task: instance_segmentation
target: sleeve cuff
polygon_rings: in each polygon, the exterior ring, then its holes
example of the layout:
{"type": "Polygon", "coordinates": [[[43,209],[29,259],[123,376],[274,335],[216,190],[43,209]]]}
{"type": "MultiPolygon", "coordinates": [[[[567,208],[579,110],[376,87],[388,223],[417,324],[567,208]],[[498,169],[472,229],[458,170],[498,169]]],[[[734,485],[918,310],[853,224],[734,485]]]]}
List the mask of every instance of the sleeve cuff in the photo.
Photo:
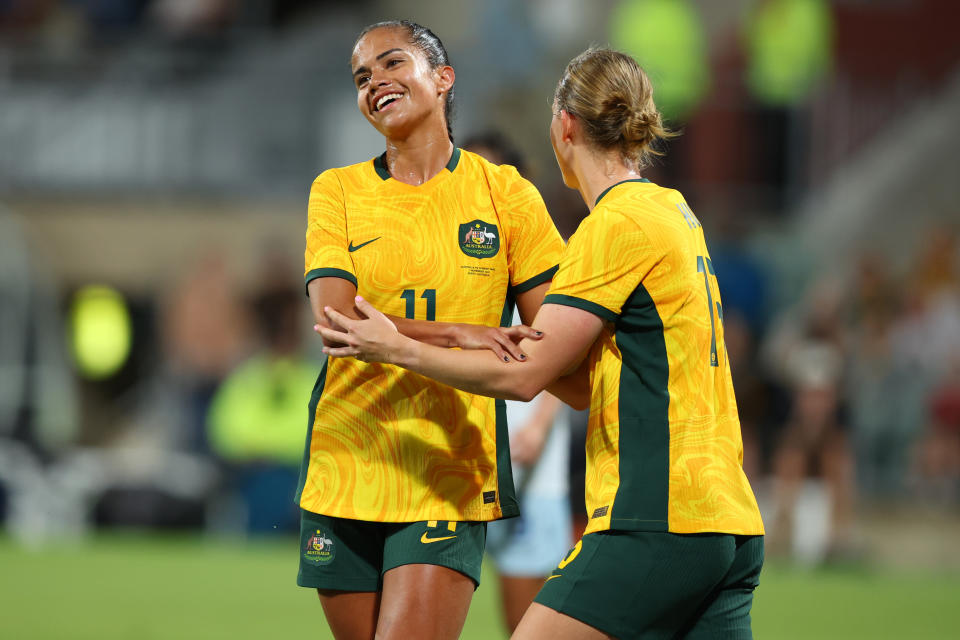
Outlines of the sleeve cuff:
{"type": "Polygon", "coordinates": [[[559,265],[555,265],[545,271],[521,283],[514,285],[511,289],[514,294],[520,294],[530,290],[544,283],[551,281],[558,270],[559,265]]]}
{"type": "Polygon", "coordinates": [[[543,304],[555,304],[574,307],[587,311],[599,317],[603,320],[615,323],[620,315],[594,302],[580,298],[561,294],[548,294],[544,299],[543,304]]]}
{"type": "Polygon", "coordinates": [[[341,269],[331,268],[319,268],[308,271],[305,275],[305,288],[313,279],[324,277],[336,277],[344,279],[350,282],[356,287],[358,287],[358,282],[354,274],[341,269]]]}

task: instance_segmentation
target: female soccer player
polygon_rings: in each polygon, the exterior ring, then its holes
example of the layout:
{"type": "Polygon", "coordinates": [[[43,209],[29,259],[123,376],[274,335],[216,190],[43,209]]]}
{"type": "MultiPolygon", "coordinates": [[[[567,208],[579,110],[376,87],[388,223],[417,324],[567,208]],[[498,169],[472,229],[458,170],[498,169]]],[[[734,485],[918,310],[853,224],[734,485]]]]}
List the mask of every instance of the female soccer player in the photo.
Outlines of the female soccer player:
{"type": "MultiPolygon", "coordinates": [[[[369,26],[357,39],[350,62],[360,111],[386,139],[386,153],[371,161],[323,172],[315,181],[310,194],[305,267],[307,286],[314,314],[322,324],[324,306],[352,315],[354,296],[361,294],[389,313],[405,334],[440,345],[492,349],[502,361],[522,356],[512,339],[534,332],[491,328],[510,324],[514,300],[525,323],[534,319],[564,247],[536,189],[511,167],[499,167],[453,146],[449,116],[455,77],[440,40],[427,29],[407,21],[369,26]],[[488,326],[470,329],[466,323],[488,326]]],[[[508,448],[503,402],[458,391],[395,366],[331,358],[320,375],[309,403],[311,421],[298,493],[302,513],[299,585],[316,588],[335,638],[454,638],[459,635],[480,571],[487,521],[517,515],[508,448]]]]}
{"type": "Polygon", "coordinates": [[[550,138],[566,185],[578,190],[592,211],[572,237],[533,327],[544,332],[542,341],[521,341],[526,363],[504,363],[486,353],[445,351],[401,336],[384,316],[362,298],[356,302],[368,320],[353,320],[328,309],[328,317],[345,331],[322,328],[323,336],[348,346],[325,349],[330,355],[393,363],[462,389],[498,397],[528,399],[545,387],[575,405],[590,403],[590,419],[587,440],[586,502],[589,521],[583,537],[558,565],[519,624],[514,638],[751,638],[749,614],[763,559],[763,527],[754,496],[743,471],[739,424],[723,339],[722,309],[701,225],[680,194],[647,181],[639,174],[656,140],[666,135],[653,102],[650,81],[631,57],[609,50],[588,50],[569,63],[556,90],[550,138]],[[579,372],[564,378],[583,361],[590,367],[588,384],[579,372]]]}

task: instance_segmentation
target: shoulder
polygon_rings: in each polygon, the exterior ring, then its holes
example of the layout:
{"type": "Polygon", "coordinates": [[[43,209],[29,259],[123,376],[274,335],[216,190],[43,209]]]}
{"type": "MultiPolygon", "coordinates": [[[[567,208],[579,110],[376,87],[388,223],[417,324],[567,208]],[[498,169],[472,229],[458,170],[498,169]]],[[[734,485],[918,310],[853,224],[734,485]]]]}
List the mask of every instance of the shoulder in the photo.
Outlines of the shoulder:
{"type": "Polygon", "coordinates": [[[377,176],[374,164],[375,159],[370,159],[362,162],[340,167],[327,168],[314,179],[313,184],[323,186],[337,186],[341,188],[348,184],[373,180],[371,179],[377,176]]]}
{"type": "Polygon", "coordinates": [[[531,190],[536,192],[536,188],[529,181],[522,177],[514,166],[507,164],[498,165],[477,154],[461,149],[461,161],[467,174],[477,178],[482,177],[488,184],[492,193],[496,195],[508,196],[513,193],[531,190]]]}
{"type": "Polygon", "coordinates": [[[602,224],[613,228],[636,227],[642,230],[652,230],[667,220],[671,219],[674,214],[685,213],[681,206],[685,204],[685,200],[679,191],[647,182],[630,185],[611,193],[612,197],[603,198],[588,218],[595,218],[594,224],[602,224]]]}

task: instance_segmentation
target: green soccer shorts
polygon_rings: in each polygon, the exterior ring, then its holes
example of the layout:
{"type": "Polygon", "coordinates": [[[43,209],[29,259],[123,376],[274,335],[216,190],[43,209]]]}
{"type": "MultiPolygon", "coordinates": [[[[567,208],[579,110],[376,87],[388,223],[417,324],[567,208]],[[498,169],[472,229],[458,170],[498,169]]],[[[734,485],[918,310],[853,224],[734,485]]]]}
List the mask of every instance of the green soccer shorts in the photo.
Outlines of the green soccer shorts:
{"type": "Polygon", "coordinates": [[[364,521],[324,516],[301,510],[300,559],[297,584],[304,587],[348,591],[381,591],[383,574],[390,569],[407,564],[430,564],[446,567],[467,575],[478,587],[486,536],[486,522],[423,521],[410,523],[389,523],[364,521]]]}
{"type": "Polygon", "coordinates": [[[622,640],[672,638],[723,638],[727,640],[744,640],[752,638],[750,612],[763,562],[763,536],[738,536],[727,534],[678,534],[654,532],[606,531],[586,534],[560,563],[536,596],[536,602],[572,617],[622,640]]]}

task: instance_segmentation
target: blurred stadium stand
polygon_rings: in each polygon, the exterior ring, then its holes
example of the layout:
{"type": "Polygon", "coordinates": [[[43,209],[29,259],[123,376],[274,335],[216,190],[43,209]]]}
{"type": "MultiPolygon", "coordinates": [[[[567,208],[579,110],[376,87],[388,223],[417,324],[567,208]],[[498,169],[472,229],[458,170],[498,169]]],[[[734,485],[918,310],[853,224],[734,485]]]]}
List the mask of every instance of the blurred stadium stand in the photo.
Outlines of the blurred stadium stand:
{"type": "MultiPolygon", "coordinates": [[[[383,141],[357,113],[348,71],[349,52],[359,28],[375,20],[403,16],[429,25],[444,39],[457,72],[457,135],[500,129],[531,159],[532,173],[562,231],[572,233],[586,209],[560,184],[546,136],[550,99],[559,71],[586,44],[611,41],[613,11],[647,0],[548,0],[472,2],[180,0],[0,0],[0,496],[0,515],[21,540],[112,525],[241,528],[224,495],[225,468],[200,438],[217,385],[264,345],[251,320],[263,255],[278,250],[296,260],[302,251],[305,198],[311,181],[321,170],[378,155],[383,141]],[[123,294],[132,313],[134,344],[129,360],[111,380],[86,381],[70,366],[66,306],[74,290],[89,283],[105,283],[123,294]]],[[[747,445],[747,469],[759,490],[773,537],[802,559],[816,563],[830,552],[896,555],[889,541],[907,526],[956,531],[960,501],[960,423],[955,409],[960,362],[959,181],[955,178],[960,132],[960,46],[954,32],[960,10],[949,0],[796,0],[828,15],[823,40],[827,62],[797,96],[781,103],[750,90],[751,32],[761,12],[786,8],[789,0],[733,0],[721,3],[684,2],[690,33],[701,33],[708,84],[678,128],[684,131],[647,175],[684,193],[707,230],[725,304],[728,339],[747,445]],[[807,529],[776,531],[780,512],[789,508],[807,529]],[[826,382],[837,406],[811,393],[811,381],[826,382]]],[[[304,356],[316,357],[316,346],[307,338],[304,356]]]]}

